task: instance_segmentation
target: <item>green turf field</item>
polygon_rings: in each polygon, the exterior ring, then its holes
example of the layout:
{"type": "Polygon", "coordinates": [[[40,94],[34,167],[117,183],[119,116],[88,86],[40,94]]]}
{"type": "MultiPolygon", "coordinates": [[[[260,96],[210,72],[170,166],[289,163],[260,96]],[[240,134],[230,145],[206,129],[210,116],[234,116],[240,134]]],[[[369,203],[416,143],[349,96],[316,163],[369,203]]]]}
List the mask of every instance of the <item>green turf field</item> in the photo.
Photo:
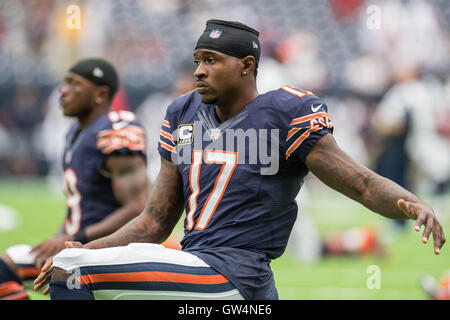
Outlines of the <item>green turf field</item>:
{"type": "MultiPolygon", "coordinates": [[[[406,232],[398,234],[386,244],[387,258],[380,260],[374,257],[326,258],[311,265],[300,262],[290,254],[289,247],[284,256],[272,262],[272,266],[281,299],[428,299],[419,286],[420,277],[427,273],[439,278],[450,266],[450,251],[448,242],[438,257],[434,255],[431,242],[426,245],[420,242],[421,234],[415,233],[412,222],[407,227],[406,232]],[[380,272],[379,289],[368,289],[367,282],[371,274],[367,273],[368,266],[376,265],[380,272]]],[[[59,191],[42,181],[29,181],[19,182],[0,182],[0,205],[6,205],[16,210],[18,214],[15,228],[8,231],[0,228],[0,250],[1,254],[10,245],[24,243],[34,244],[53,234],[59,228],[65,213],[65,202],[59,191]]],[[[384,237],[392,235],[392,226],[388,220],[370,212],[356,203],[326,188],[311,183],[308,194],[308,212],[313,216],[321,234],[325,235],[357,226],[371,225],[384,237]]],[[[448,217],[450,213],[450,197],[448,194],[440,203],[448,217]]],[[[442,220],[447,238],[450,238],[450,219],[442,220]]],[[[47,298],[33,293],[31,298],[40,299],[47,298]]]]}

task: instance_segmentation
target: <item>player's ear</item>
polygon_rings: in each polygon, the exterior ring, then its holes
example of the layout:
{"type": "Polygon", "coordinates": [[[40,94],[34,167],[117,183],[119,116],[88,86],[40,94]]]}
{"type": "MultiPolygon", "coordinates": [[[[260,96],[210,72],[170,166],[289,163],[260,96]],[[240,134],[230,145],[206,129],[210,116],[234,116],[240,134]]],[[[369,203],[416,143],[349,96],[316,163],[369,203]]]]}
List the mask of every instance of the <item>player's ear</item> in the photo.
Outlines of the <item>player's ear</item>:
{"type": "Polygon", "coordinates": [[[248,75],[253,74],[254,71],[256,66],[256,62],[254,57],[252,56],[247,56],[241,60],[242,64],[242,70],[241,75],[244,76],[248,75]]]}
{"type": "Polygon", "coordinates": [[[105,86],[98,86],[95,91],[94,94],[94,100],[96,104],[102,104],[106,102],[109,102],[110,98],[109,89],[110,91],[109,87],[105,86]]]}

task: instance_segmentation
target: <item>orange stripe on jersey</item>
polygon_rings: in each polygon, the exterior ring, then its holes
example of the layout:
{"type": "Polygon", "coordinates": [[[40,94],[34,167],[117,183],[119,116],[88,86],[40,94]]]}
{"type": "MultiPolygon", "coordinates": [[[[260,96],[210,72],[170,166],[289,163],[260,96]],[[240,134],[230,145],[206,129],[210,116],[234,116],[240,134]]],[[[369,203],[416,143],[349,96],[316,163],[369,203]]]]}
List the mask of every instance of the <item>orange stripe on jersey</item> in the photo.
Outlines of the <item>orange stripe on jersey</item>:
{"type": "Polygon", "coordinates": [[[161,135],[168,139],[174,144],[174,142],[171,134],[170,134],[166,132],[161,129],[160,130],[160,135],[161,135]]]}
{"type": "Polygon", "coordinates": [[[167,150],[171,152],[176,152],[176,149],[175,148],[160,140],[159,141],[159,142],[161,146],[162,147],[167,150]]]}
{"type": "Polygon", "coordinates": [[[24,268],[20,268],[18,269],[18,273],[19,277],[23,279],[26,278],[36,277],[40,274],[41,270],[40,268],[28,267],[24,268]]]}
{"type": "Polygon", "coordinates": [[[111,153],[113,151],[122,148],[127,148],[131,150],[140,150],[144,152],[146,151],[145,137],[145,133],[144,129],[138,126],[133,125],[129,125],[125,127],[117,130],[112,129],[108,130],[104,130],[98,133],[97,138],[97,148],[101,150],[105,154],[111,153]]]}
{"type": "Polygon", "coordinates": [[[318,112],[320,113],[310,114],[306,116],[301,117],[293,119],[291,123],[289,124],[294,125],[307,121],[312,120],[312,119],[327,116],[328,118],[328,114],[324,112],[318,112]]]}
{"type": "Polygon", "coordinates": [[[288,133],[286,140],[287,141],[297,132],[303,128],[296,127],[296,128],[291,129],[288,133]]]}
{"type": "Polygon", "coordinates": [[[306,138],[308,138],[311,132],[314,132],[319,130],[323,128],[320,127],[314,127],[309,129],[300,136],[288,149],[286,153],[286,158],[287,160],[290,156],[306,138]]]}
{"type": "Polygon", "coordinates": [[[298,88],[295,87],[290,85],[285,86],[288,87],[291,89],[304,93],[308,95],[313,95],[313,93],[311,91],[305,90],[298,88]]]}
{"type": "Polygon", "coordinates": [[[17,282],[15,281],[10,281],[0,284],[0,297],[10,295],[21,291],[24,290],[24,287],[17,282]]]}
{"type": "Polygon", "coordinates": [[[118,143],[116,144],[111,145],[108,147],[103,149],[102,152],[106,154],[108,154],[115,150],[116,150],[120,149],[124,147],[130,150],[138,150],[144,152],[145,152],[145,145],[137,143],[133,143],[123,144],[118,143]]]}
{"type": "Polygon", "coordinates": [[[29,298],[28,293],[25,291],[23,291],[9,296],[4,298],[0,298],[0,300],[28,300],[29,298]]]}
{"type": "Polygon", "coordinates": [[[220,284],[229,282],[229,280],[224,276],[220,274],[216,275],[196,275],[172,272],[150,271],[145,271],[141,272],[117,273],[90,274],[82,275],[77,278],[81,284],[85,284],[101,282],[173,282],[180,283],[203,284],[220,284]]]}
{"type": "Polygon", "coordinates": [[[169,128],[171,128],[170,123],[168,121],[164,120],[163,121],[163,125],[169,128]]]}
{"type": "Polygon", "coordinates": [[[302,97],[306,95],[312,95],[312,92],[308,91],[301,91],[298,89],[291,86],[284,86],[280,88],[282,89],[301,98],[302,97]]]}

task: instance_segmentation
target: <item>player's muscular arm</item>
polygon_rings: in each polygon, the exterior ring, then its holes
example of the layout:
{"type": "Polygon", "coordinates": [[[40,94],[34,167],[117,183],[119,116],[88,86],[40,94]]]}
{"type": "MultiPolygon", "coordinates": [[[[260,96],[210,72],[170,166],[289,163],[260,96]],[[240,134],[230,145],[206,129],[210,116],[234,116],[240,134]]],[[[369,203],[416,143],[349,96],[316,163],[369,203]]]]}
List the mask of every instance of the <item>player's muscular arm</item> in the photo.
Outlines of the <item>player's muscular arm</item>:
{"type": "MultiPolygon", "coordinates": [[[[161,243],[168,237],[179,219],[183,210],[184,203],[181,177],[178,172],[177,166],[162,158],[161,163],[161,168],[157,179],[152,191],[148,205],[141,214],[110,235],[93,241],[83,246],[78,242],[66,242],[66,247],[81,247],[93,249],[126,245],[133,242],[142,242],[161,243]]],[[[35,285],[34,290],[38,291],[50,281],[53,270],[52,264],[53,258],[49,258],[42,268],[40,275],[34,281],[35,285]]],[[[43,291],[44,295],[49,293],[49,286],[43,291]]]]}
{"type": "Polygon", "coordinates": [[[371,210],[389,218],[396,219],[411,219],[416,220],[415,228],[418,232],[422,224],[426,226],[423,235],[423,242],[427,242],[429,235],[433,232],[435,251],[437,254],[445,241],[445,237],[440,224],[435,216],[431,207],[426,203],[420,200],[414,195],[390,180],[380,176],[372,171],[356,162],[339,148],[331,134],[328,134],[319,140],[311,150],[306,158],[306,164],[309,170],[328,186],[359,202],[371,210]]]}
{"type": "Polygon", "coordinates": [[[149,183],[146,172],[146,164],[144,158],[139,155],[113,155],[108,157],[105,163],[105,169],[110,173],[113,192],[117,200],[122,206],[101,221],[86,228],[87,239],[92,240],[108,235],[115,231],[142,212],[148,200],[149,194],[149,183]]]}
{"type": "Polygon", "coordinates": [[[179,219],[183,210],[184,198],[183,199],[182,181],[178,171],[177,166],[162,158],[160,171],[152,190],[149,202],[143,212],[114,233],[106,237],[98,239],[87,244],[85,248],[100,248],[126,245],[133,242],[142,242],[161,243],[168,237],[179,219]]]}
{"type": "Polygon", "coordinates": [[[405,219],[409,218],[396,206],[397,201],[402,198],[411,201],[418,201],[418,199],[412,194],[391,181],[380,176],[356,162],[352,159],[338,147],[332,135],[328,134],[318,141],[306,158],[306,164],[309,170],[328,186],[357,201],[374,211],[389,218],[396,219],[405,219]]]}

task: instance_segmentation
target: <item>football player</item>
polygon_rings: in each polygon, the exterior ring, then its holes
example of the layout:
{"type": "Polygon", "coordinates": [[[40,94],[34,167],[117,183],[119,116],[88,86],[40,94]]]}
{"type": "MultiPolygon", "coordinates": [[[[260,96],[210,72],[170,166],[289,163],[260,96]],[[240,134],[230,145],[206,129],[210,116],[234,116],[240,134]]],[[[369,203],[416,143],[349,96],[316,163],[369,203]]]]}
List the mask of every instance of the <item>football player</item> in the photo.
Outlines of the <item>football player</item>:
{"type": "Polygon", "coordinates": [[[303,183],[304,178],[310,171],[329,186],[380,214],[391,219],[414,219],[416,231],[424,224],[423,242],[427,242],[432,232],[434,240],[434,251],[437,255],[445,240],[442,228],[431,207],[406,190],[357,163],[338,147],[332,135],[333,125],[328,115],[326,103],[309,91],[287,86],[260,95],[255,85],[260,54],[260,44],[257,31],[241,23],[210,19],[197,43],[194,53],[196,90],[177,98],[168,108],[160,132],[159,150],[161,157],[161,168],[147,206],[143,213],[112,234],[84,245],[69,241],[66,249],[47,261],[35,282],[37,291],[48,282],[52,299],[202,298],[209,299],[278,299],[270,262],[284,253],[297,213],[295,198],[303,183]],[[171,250],[158,244],[168,237],[184,210],[186,214],[184,221],[185,231],[181,250],[171,250]]]}
{"type": "Polygon", "coordinates": [[[28,295],[23,285],[23,281],[37,276],[46,259],[62,250],[67,239],[84,243],[108,235],[142,212],[148,199],[149,186],[146,174],[146,139],[143,127],[137,122],[133,113],[128,111],[110,111],[110,105],[119,84],[117,72],[111,64],[102,59],[84,59],[72,66],[66,76],[60,90],[60,102],[64,115],[77,119],[68,132],[63,158],[63,191],[67,198],[67,216],[63,222],[59,231],[53,236],[32,247],[28,245],[18,245],[10,247],[0,259],[0,299],[27,299],[28,295]]]}

